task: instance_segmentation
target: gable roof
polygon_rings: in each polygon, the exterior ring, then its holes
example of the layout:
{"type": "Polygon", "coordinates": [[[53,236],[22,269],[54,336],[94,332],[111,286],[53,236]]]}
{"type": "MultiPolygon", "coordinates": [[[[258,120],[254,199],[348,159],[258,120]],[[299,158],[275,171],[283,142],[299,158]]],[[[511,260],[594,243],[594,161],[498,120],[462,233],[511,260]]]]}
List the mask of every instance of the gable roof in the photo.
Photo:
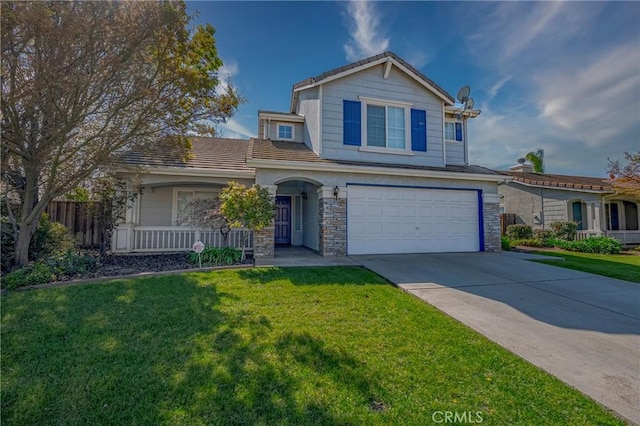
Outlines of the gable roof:
{"type": "MultiPolygon", "coordinates": [[[[338,78],[390,61],[396,66],[422,85],[433,92],[448,104],[453,105],[455,101],[453,97],[441,87],[434,82],[410,64],[391,51],[387,51],[380,54],[369,57],[325,72],[319,75],[305,79],[293,85],[293,94],[302,89],[313,87],[338,78]]],[[[292,95],[292,107],[294,97],[292,95]]]]}
{"type": "Polygon", "coordinates": [[[142,152],[132,151],[125,153],[122,158],[126,164],[136,166],[188,169],[212,169],[247,172],[251,172],[255,170],[247,166],[246,159],[250,144],[249,140],[203,137],[191,137],[192,147],[190,154],[187,159],[183,159],[182,152],[177,148],[168,148],[164,146],[142,152]]]}
{"type": "Polygon", "coordinates": [[[601,192],[614,192],[612,186],[607,179],[594,177],[548,174],[543,174],[507,171],[509,172],[500,172],[506,175],[513,177],[514,182],[522,183],[526,185],[540,187],[549,187],[557,189],[583,190],[601,192]]]}

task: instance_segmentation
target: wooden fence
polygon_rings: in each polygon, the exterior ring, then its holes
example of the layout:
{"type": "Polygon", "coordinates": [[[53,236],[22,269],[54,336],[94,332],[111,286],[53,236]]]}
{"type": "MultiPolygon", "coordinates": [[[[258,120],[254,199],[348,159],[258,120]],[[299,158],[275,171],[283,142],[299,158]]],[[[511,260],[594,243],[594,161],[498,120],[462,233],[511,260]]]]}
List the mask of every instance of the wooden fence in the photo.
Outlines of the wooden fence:
{"type": "Polygon", "coordinates": [[[97,248],[102,244],[104,236],[104,220],[102,204],[98,202],[58,201],[51,201],[46,211],[51,221],[60,223],[67,227],[73,235],[78,245],[84,248],[97,248]]]}
{"type": "Polygon", "coordinates": [[[507,227],[510,225],[516,224],[517,222],[517,215],[514,213],[504,213],[500,215],[501,236],[502,235],[506,235],[507,227]]]}

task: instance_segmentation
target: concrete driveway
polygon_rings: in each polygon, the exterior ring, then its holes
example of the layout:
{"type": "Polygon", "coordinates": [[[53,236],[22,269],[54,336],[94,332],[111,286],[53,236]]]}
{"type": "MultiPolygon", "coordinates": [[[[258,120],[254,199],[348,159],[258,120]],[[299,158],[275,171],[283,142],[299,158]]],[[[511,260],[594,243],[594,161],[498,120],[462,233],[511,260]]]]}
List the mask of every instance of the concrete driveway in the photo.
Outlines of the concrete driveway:
{"type": "Polygon", "coordinates": [[[474,253],[352,256],[357,262],[383,276],[406,291],[422,299],[596,400],[634,423],[640,423],[640,284],[634,283],[537,263],[525,259],[537,256],[511,252],[498,253],[474,253]]]}

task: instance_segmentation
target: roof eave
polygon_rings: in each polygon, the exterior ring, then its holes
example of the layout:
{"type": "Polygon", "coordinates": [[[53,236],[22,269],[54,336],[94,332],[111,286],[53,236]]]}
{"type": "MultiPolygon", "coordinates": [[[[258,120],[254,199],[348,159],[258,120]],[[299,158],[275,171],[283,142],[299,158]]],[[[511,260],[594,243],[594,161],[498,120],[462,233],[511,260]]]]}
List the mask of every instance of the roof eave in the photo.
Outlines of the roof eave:
{"type": "Polygon", "coordinates": [[[329,162],[320,162],[298,161],[247,158],[247,165],[254,168],[315,171],[324,172],[333,172],[403,176],[436,178],[466,180],[477,181],[502,182],[510,181],[512,177],[501,175],[471,173],[431,170],[398,168],[357,165],[348,165],[329,162]]]}
{"type": "Polygon", "coordinates": [[[542,188],[560,190],[576,192],[598,193],[603,194],[611,194],[616,192],[613,190],[603,189],[597,190],[599,189],[574,188],[565,186],[551,185],[540,184],[524,182],[515,178],[513,178],[512,182],[525,186],[530,187],[542,188]]]}
{"type": "MultiPolygon", "coordinates": [[[[209,168],[172,167],[168,166],[164,167],[138,165],[134,166],[141,169],[148,174],[185,176],[204,177],[219,177],[242,178],[246,178],[248,179],[255,178],[256,174],[255,170],[235,170],[231,169],[209,168]]],[[[123,173],[132,173],[132,170],[121,169],[116,172],[123,173]]]]}

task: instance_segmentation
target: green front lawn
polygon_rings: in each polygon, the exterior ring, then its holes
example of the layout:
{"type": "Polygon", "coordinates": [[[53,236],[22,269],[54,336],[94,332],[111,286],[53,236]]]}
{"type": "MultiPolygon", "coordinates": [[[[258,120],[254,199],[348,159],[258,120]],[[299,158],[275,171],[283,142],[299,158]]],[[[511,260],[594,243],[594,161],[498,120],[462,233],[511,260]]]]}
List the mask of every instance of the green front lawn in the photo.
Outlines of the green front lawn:
{"type": "Polygon", "coordinates": [[[2,356],[1,375],[3,424],[334,424],[430,424],[447,410],[487,424],[623,424],[593,401],[421,301],[393,287],[363,268],[245,269],[144,278],[25,292],[12,292],[2,297],[2,356]]]}
{"type": "Polygon", "coordinates": [[[551,260],[535,260],[538,262],[601,275],[639,283],[640,283],[640,256],[633,254],[621,254],[617,255],[601,254],[594,254],[574,252],[538,252],[538,254],[565,258],[563,262],[551,260]]]}

